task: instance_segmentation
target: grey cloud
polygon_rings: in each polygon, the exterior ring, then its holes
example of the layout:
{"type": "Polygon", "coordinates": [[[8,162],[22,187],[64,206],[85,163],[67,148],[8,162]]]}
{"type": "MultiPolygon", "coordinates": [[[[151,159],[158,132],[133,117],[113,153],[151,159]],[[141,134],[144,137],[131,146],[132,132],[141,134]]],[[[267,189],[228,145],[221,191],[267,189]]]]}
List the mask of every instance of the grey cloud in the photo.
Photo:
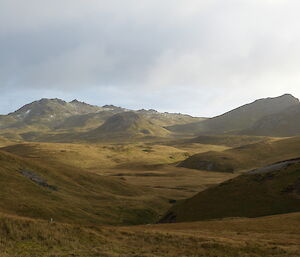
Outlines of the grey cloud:
{"type": "MultiPolygon", "coordinates": [[[[181,111],[201,115],[214,115],[256,98],[276,95],[287,92],[300,95],[299,83],[300,76],[297,70],[300,64],[300,32],[299,28],[300,20],[298,13],[300,5],[297,1],[287,0],[238,0],[183,1],[179,0],[152,1],[122,0],[103,1],[61,0],[46,1],[30,0],[26,1],[12,0],[0,0],[0,86],[4,91],[0,99],[30,93],[28,98],[54,96],[83,98],[87,101],[120,104],[128,107],[155,108],[167,111],[181,111]]],[[[4,112],[15,107],[20,101],[15,104],[6,102],[0,108],[4,112]]]]}

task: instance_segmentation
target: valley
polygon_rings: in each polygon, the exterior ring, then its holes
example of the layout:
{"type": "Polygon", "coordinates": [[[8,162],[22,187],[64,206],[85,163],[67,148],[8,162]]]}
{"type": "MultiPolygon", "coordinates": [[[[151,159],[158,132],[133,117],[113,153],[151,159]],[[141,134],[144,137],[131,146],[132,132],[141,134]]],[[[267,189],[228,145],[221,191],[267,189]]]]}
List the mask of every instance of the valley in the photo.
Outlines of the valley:
{"type": "MultiPolygon", "coordinates": [[[[58,99],[42,99],[26,105],[15,112],[0,117],[0,234],[0,257],[25,256],[127,256],[132,257],[202,256],[221,257],[278,256],[295,257],[300,255],[300,234],[296,227],[300,225],[300,168],[298,160],[300,156],[300,133],[277,133],[277,128],[267,133],[253,132],[265,117],[267,123],[271,116],[281,117],[291,109],[297,109],[300,101],[289,94],[274,98],[261,99],[219,116],[211,118],[194,117],[176,113],[160,113],[154,110],[131,110],[111,105],[99,107],[75,100],[68,102],[58,99]]],[[[293,122],[293,131],[298,131],[298,122],[293,122]]]]}

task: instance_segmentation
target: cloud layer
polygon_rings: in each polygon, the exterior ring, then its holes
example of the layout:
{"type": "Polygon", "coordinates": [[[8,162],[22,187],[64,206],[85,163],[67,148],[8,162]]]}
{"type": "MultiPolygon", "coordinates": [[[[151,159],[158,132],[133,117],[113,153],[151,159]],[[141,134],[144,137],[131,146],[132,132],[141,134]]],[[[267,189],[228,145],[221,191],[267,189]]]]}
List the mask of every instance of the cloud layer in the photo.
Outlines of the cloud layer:
{"type": "Polygon", "coordinates": [[[274,96],[288,92],[300,96],[300,74],[297,69],[300,65],[300,17],[298,13],[300,3],[292,0],[212,0],[208,1],[156,0],[113,0],[109,1],[97,0],[57,0],[47,1],[29,0],[25,1],[13,0],[0,0],[0,87],[2,91],[0,98],[0,112],[8,112],[29,101],[42,97],[60,97],[70,100],[75,97],[95,104],[115,104],[133,108],[156,108],[163,111],[185,112],[197,115],[214,115],[260,97],[274,96]]]}

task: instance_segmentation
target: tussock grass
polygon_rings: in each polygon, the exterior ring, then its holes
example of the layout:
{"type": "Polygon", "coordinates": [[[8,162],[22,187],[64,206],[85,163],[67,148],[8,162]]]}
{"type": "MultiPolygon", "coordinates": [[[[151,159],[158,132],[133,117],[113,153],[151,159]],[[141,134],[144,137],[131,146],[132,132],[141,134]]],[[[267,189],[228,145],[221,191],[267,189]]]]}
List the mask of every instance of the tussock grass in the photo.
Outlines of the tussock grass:
{"type": "Polygon", "coordinates": [[[51,223],[43,221],[22,218],[15,216],[9,216],[0,214],[0,257],[38,257],[42,256],[49,257],[75,256],[82,257],[105,256],[109,257],[118,256],[134,257],[138,256],[151,257],[195,256],[200,257],[270,257],[298,257],[300,252],[299,241],[299,214],[268,217],[261,219],[239,219],[207,222],[163,225],[130,227],[81,226],[58,223],[51,223]]]}

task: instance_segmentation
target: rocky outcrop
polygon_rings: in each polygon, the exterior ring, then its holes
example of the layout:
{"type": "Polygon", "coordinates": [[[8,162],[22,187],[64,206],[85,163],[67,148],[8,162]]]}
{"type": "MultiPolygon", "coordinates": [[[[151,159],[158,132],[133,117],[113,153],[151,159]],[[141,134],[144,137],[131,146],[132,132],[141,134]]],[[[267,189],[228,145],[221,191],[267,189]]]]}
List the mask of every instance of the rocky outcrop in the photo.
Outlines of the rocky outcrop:
{"type": "Polygon", "coordinates": [[[50,185],[46,182],[46,180],[31,171],[27,170],[20,170],[20,172],[21,174],[29,179],[40,186],[47,188],[51,190],[56,191],[58,190],[56,186],[50,185]]]}

